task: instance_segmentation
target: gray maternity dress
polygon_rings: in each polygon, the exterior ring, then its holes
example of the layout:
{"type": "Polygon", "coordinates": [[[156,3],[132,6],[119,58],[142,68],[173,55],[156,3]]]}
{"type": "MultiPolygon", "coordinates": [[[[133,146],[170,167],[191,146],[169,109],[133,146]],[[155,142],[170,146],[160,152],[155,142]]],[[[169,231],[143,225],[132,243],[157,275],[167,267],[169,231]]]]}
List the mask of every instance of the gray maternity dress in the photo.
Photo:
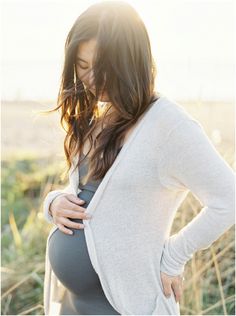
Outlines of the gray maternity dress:
{"type": "MultiPolygon", "coordinates": [[[[104,293],[98,276],[91,263],[88,252],[84,233],[84,229],[76,229],[67,227],[73,231],[73,235],[69,235],[62,232],[57,228],[51,236],[49,240],[49,258],[52,269],[59,280],[66,288],[60,312],[60,315],[120,315],[110,304],[104,293]]],[[[82,191],[78,196],[86,202],[81,206],[86,208],[91,200],[101,181],[102,180],[91,180],[83,186],[81,183],[81,179],[86,175],[88,168],[87,161],[88,163],[87,156],[80,166],[79,174],[80,176],[80,183],[79,187],[82,191]]],[[[82,223],[82,219],[69,219],[81,223],[82,223]]],[[[122,147],[118,150],[120,151],[122,147]]]]}

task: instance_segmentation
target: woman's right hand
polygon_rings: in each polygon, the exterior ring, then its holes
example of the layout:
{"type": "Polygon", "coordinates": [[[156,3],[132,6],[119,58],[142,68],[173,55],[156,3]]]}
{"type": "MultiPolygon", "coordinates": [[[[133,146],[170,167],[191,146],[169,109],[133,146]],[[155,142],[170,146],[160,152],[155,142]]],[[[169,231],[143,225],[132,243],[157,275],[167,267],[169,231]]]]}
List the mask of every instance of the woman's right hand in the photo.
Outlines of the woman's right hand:
{"type": "Polygon", "coordinates": [[[77,197],[72,194],[64,194],[58,196],[54,199],[50,205],[49,210],[53,218],[53,221],[63,233],[69,234],[73,234],[72,230],[66,228],[65,226],[77,229],[83,229],[84,225],[81,223],[74,222],[68,219],[69,218],[84,219],[86,220],[91,218],[93,216],[89,215],[83,213],[87,210],[85,208],[79,205],[82,205],[86,202],[77,197]]]}

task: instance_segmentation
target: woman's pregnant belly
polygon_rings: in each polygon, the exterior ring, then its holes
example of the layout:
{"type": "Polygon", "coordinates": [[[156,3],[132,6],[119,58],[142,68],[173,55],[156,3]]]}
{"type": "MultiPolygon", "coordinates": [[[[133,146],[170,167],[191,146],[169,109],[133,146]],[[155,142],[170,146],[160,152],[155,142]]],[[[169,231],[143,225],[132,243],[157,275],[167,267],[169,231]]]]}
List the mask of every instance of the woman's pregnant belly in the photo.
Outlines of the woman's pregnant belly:
{"type": "MultiPolygon", "coordinates": [[[[81,299],[84,295],[85,298],[94,294],[95,296],[99,293],[101,293],[101,285],[97,274],[93,268],[88,252],[84,233],[84,229],[79,229],[69,228],[74,231],[73,235],[69,235],[62,232],[57,228],[51,236],[49,242],[49,259],[54,272],[63,285],[76,295],[79,295],[81,299]]],[[[86,208],[94,193],[93,191],[83,190],[78,196],[85,201],[82,207],[86,208]]],[[[71,220],[82,223],[82,219],[69,219],[71,220]]]]}

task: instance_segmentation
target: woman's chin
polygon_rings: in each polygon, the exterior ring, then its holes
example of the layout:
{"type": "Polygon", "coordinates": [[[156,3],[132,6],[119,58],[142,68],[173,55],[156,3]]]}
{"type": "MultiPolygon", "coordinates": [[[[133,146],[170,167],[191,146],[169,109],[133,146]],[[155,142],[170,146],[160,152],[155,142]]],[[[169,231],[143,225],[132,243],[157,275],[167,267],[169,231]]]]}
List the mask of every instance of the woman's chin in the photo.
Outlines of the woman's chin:
{"type": "MultiPolygon", "coordinates": [[[[103,95],[98,97],[98,101],[103,102],[110,102],[108,97],[105,93],[105,95],[101,94],[103,95]]],[[[90,90],[90,91],[95,97],[95,91],[94,90],[90,90]]]]}
{"type": "Polygon", "coordinates": [[[106,94],[102,95],[104,94],[100,95],[98,98],[98,101],[103,102],[109,102],[109,98],[106,94]]]}
{"type": "Polygon", "coordinates": [[[109,101],[108,97],[99,97],[98,100],[100,102],[109,102],[109,101]]]}

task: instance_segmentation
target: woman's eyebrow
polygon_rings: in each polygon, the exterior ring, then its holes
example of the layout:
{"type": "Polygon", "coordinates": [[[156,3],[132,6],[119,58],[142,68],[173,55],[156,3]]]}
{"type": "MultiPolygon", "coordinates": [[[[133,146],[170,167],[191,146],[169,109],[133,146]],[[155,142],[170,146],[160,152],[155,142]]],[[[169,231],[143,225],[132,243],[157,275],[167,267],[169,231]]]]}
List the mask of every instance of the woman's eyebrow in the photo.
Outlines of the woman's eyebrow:
{"type": "Polygon", "coordinates": [[[87,61],[78,56],[77,57],[77,61],[81,61],[85,63],[89,63],[87,61]]]}

